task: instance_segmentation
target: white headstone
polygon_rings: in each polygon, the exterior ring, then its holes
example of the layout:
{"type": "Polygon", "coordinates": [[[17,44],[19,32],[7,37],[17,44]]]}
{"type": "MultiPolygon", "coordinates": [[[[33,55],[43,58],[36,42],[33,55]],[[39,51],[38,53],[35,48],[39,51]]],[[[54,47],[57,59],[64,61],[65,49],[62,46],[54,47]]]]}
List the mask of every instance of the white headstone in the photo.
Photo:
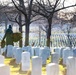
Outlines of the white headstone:
{"type": "Polygon", "coordinates": [[[27,47],[22,47],[22,51],[26,51],[30,53],[30,58],[32,55],[32,47],[30,46],[25,46],[27,47]]]}
{"type": "Polygon", "coordinates": [[[13,55],[13,46],[11,45],[9,45],[6,47],[7,51],[7,57],[12,57],[13,55]]]}
{"type": "Polygon", "coordinates": [[[76,57],[76,48],[74,48],[73,51],[73,57],[76,57]]]}
{"type": "Polygon", "coordinates": [[[64,57],[63,56],[63,52],[64,48],[61,48],[60,53],[60,58],[64,57]]]}
{"type": "Polygon", "coordinates": [[[31,53],[30,54],[31,57],[32,55],[32,47],[31,46],[27,46],[27,52],[31,53]]]}
{"type": "Polygon", "coordinates": [[[22,51],[27,51],[27,46],[23,46],[25,47],[22,47],[22,51]]]}
{"type": "Polygon", "coordinates": [[[32,47],[32,56],[39,56],[39,54],[40,48],[38,47],[32,47]]]}
{"type": "Polygon", "coordinates": [[[42,57],[42,64],[45,65],[46,63],[47,58],[49,58],[50,54],[50,49],[42,47],[41,47],[39,52],[39,56],[42,57]]]}
{"type": "Polygon", "coordinates": [[[16,52],[18,47],[13,47],[13,56],[11,57],[16,58],[16,52]]]}
{"type": "Polygon", "coordinates": [[[4,56],[0,55],[0,64],[4,64],[4,56]]]}
{"type": "Polygon", "coordinates": [[[55,63],[51,63],[47,65],[46,68],[46,75],[59,75],[59,65],[55,63]]]}
{"type": "Polygon", "coordinates": [[[10,67],[3,64],[0,64],[0,75],[10,75],[10,67]]]}
{"type": "Polygon", "coordinates": [[[16,58],[15,56],[16,60],[16,64],[20,64],[21,63],[21,59],[22,49],[21,48],[17,48],[16,53],[16,58]]]}
{"type": "Polygon", "coordinates": [[[6,51],[6,47],[2,48],[1,49],[1,54],[6,51]]]}
{"type": "Polygon", "coordinates": [[[45,46],[44,48],[46,51],[47,58],[51,57],[50,56],[50,52],[51,52],[49,47],[45,46]]]}
{"type": "Polygon", "coordinates": [[[44,48],[41,48],[40,51],[39,56],[42,57],[42,65],[45,65],[46,63],[47,58],[46,51],[44,48]]]}
{"type": "Polygon", "coordinates": [[[55,51],[59,56],[60,57],[61,48],[56,48],[54,49],[55,51]]]}
{"type": "Polygon", "coordinates": [[[32,71],[31,75],[42,75],[42,61],[41,57],[35,56],[32,58],[32,71]]]}
{"type": "Polygon", "coordinates": [[[53,63],[57,63],[58,65],[59,61],[59,54],[55,52],[51,54],[51,62],[53,63]]]}
{"type": "Polygon", "coordinates": [[[30,53],[28,52],[23,52],[22,55],[22,60],[21,58],[22,62],[22,71],[28,71],[30,68],[30,53]]]}
{"type": "Polygon", "coordinates": [[[67,61],[66,62],[67,70],[67,74],[65,75],[76,75],[76,57],[68,57],[67,61]]]}
{"type": "Polygon", "coordinates": [[[73,50],[71,50],[68,48],[66,49],[64,49],[63,52],[63,64],[67,65],[66,64],[66,60],[69,56],[73,56],[73,50]]]}

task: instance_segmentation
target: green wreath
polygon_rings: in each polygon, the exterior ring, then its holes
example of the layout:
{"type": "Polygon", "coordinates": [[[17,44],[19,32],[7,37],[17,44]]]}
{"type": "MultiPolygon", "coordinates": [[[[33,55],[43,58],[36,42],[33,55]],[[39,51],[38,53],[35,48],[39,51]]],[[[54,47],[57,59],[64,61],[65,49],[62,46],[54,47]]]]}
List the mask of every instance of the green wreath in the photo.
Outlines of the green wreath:
{"type": "Polygon", "coordinates": [[[5,46],[5,41],[3,39],[1,42],[1,48],[4,48],[5,46]]]}
{"type": "Polygon", "coordinates": [[[22,34],[17,32],[18,33],[13,33],[13,42],[17,42],[22,39],[22,34]]]}

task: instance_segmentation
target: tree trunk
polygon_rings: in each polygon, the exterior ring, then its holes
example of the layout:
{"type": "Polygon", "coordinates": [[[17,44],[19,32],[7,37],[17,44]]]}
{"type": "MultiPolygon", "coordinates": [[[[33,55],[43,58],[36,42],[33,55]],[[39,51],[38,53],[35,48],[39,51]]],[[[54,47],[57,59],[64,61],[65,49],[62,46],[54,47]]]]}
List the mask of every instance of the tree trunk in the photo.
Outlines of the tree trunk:
{"type": "Polygon", "coordinates": [[[47,38],[47,47],[50,47],[50,35],[48,33],[47,38]]]}
{"type": "MultiPolygon", "coordinates": [[[[21,11],[19,11],[19,30],[21,33],[21,37],[22,35],[22,18],[21,11]]],[[[24,0],[19,0],[19,5],[20,3],[19,7],[21,7],[22,5],[23,9],[25,8],[24,4],[24,0]]],[[[22,38],[19,42],[19,47],[22,47],[22,38]]]]}
{"type": "Polygon", "coordinates": [[[25,46],[28,46],[29,44],[29,23],[30,22],[26,21],[27,22],[25,28],[26,26],[25,30],[26,28],[25,37],[25,46]]]}
{"type": "Polygon", "coordinates": [[[49,25],[47,33],[47,44],[46,42],[47,47],[50,47],[50,44],[51,40],[50,42],[51,31],[52,19],[48,19],[48,23],[49,25]]]}
{"type": "MultiPolygon", "coordinates": [[[[19,47],[22,47],[22,38],[19,42],[19,47]]],[[[19,29],[21,33],[21,37],[22,35],[22,26],[20,26],[20,29],[19,29]]]]}
{"type": "Polygon", "coordinates": [[[29,44],[29,29],[31,17],[32,12],[31,8],[32,10],[32,6],[33,0],[30,0],[29,3],[29,10],[26,18],[26,15],[25,18],[26,22],[25,20],[26,24],[26,35],[25,42],[25,46],[28,46],[29,44]]]}
{"type": "MultiPolygon", "coordinates": [[[[19,12],[19,30],[21,33],[21,37],[22,35],[22,23],[21,12],[19,12]]],[[[22,38],[19,42],[19,47],[22,47],[22,38]]]]}
{"type": "MultiPolygon", "coordinates": [[[[22,47],[22,38],[19,42],[19,47],[22,47]]],[[[21,35],[22,37],[22,32],[21,35]]]]}

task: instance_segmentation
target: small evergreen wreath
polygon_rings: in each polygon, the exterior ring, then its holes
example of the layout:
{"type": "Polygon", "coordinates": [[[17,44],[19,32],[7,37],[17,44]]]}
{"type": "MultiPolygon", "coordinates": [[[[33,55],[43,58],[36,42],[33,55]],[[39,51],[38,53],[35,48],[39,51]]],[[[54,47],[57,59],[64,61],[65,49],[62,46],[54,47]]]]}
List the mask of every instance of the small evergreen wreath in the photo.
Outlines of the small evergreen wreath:
{"type": "Polygon", "coordinates": [[[1,48],[4,48],[5,46],[5,41],[3,39],[1,42],[1,48]]]}

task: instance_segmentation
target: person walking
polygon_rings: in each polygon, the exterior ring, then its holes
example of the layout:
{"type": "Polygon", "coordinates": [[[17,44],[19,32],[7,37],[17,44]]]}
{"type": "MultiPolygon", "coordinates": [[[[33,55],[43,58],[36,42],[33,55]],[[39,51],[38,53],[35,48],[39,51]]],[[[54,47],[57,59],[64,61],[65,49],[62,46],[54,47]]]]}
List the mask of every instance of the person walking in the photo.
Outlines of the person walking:
{"type": "Polygon", "coordinates": [[[12,45],[13,46],[14,45],[13,40],[13,36],[12,38],[13,34],[12,27],[10,24],[8,28],[5,32],[5,34],[2,41],[4,41],[5,37],[6,39],[6,49],[5,56],[7,53],[7,47],[8,45],[12,45]]]}

